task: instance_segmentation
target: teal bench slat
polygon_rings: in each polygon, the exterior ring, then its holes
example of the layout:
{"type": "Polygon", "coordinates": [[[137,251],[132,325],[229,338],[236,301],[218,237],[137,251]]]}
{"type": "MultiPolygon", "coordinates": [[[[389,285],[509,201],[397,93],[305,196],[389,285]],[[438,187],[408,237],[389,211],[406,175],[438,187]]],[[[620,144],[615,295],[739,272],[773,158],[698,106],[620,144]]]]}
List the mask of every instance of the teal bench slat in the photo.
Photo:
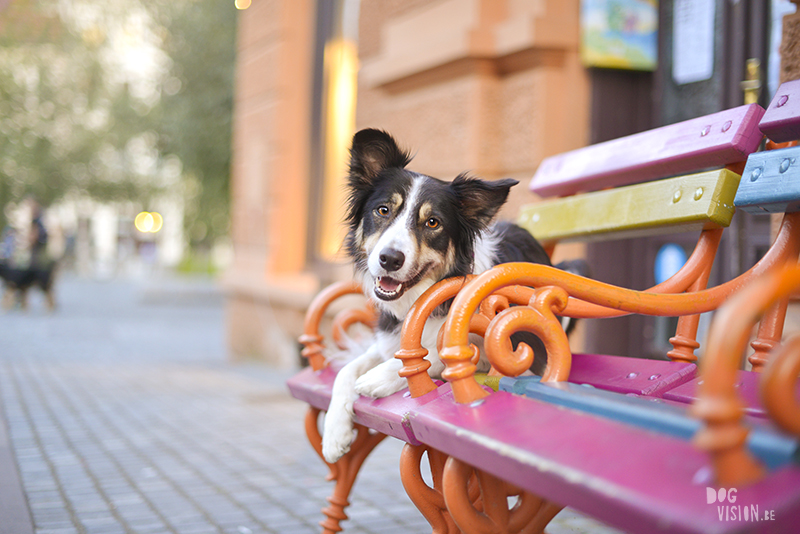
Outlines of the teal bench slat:
{"type": "MultiPolygon", "coordinates": [[[[514,378],[502,377],[499,383],[499,390],[528,397],[544,402],[596,415],[683,440],[690,440],[702,426],[700,421],[687,415],[686,408],[657,398],[626,395],[570,383],[541,383],[538,375],[514,378]]],[[[758,425],[752,427],[748,435],[747,448],[771,470],[793,462],[800,463],[800,445],[796,440],[766,426],[758,425]]]]}
{"type": "Polygon", "coordinates": [[[734,201],[734,207],[752,213],[775,213],[792,212],[800,210],[800,146],[756,153],[749,155],[734,201]]]}

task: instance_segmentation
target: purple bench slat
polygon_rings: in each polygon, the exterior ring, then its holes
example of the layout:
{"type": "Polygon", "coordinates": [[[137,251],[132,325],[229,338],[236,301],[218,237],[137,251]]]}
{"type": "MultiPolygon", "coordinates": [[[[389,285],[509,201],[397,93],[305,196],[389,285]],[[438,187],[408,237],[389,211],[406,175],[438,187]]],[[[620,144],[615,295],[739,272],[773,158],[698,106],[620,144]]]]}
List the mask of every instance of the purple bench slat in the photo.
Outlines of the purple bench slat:
{"type": "Polygon", "coordinates": [[[654,397],[662,397],[664,392],[694,378],[697,366],[689,363],[641,359],[615,356],[588,354],[573,354],[569,382],[580,384],[588,384],[598,388],[628,394],[633,394],[654,397]]]}
{"type": "Polygon", "coordinates": [[[777,142],[786,142],[800,139],[800,79],[781,84],[781,85],[769,105],[759,125],[762,132],[771,140],[777,142]]]}
{"type": "Polygon", "coordinates": [[[698,171],[710,167],[718,167],[746,160],[748,154],[757,150],[763,136],[758,126],[765,110],[756,104],[751,104],[564,153],[546,158],[539,167],[530,184],[530,190],[543,197],[568,195],[583,191],[593,191],[698,171]]]}
{"type": "Polygon", "coordinates": [[[419,408],[409,421],[418,440],[479,468],[483,468],[511,483],[563,505],[571,506],[613,526],[632,532],[653,533],[657,532],[707,534],[744,531],[769,532],[794,532],[800,518],[800,466],[792,465],[774,471],[762,482],[738,489],[736,505],[757,505],[761,516],[767,510],[774,510],[775,521],[746,524],[739,521],[720,521],[716,504],[707,504],[706,487],[710,467],[707,455],[686,442],[645,431],[630,426],[503,392],[497,392],[473,405],[458,405],[447,394],[419,408]]]}
{"type": "MultiPolygon", "coordinates": [[[[745,412],[749,415],[766,419],[767,415],[760,401],[759,388],[759,383],[760,374],[755,372],[745,371],[738,371],[736,385],[737,391],[741,399],[745,406],[745,412]]],[[[698,386],[699,378],[695,378],[687,382],[664,393],[663,398],[671,400],[686,403],[692,403],[697,397],[696,393],[698,386]]],[[[800,388],[798,388],[795,395],[800,403],[800,388]]]]}

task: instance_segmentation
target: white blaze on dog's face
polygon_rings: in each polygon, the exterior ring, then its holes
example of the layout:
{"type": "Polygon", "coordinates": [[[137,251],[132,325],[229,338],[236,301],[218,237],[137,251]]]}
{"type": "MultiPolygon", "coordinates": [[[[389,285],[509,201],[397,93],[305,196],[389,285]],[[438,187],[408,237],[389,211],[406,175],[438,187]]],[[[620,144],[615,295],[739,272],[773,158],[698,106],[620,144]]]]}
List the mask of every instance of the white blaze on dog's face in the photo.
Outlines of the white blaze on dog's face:
{"type": "Polygon", "coordinates": [[[477,236],[490,221],[507,197],[509,188],[517,182],[512,180],[489,182],[459,176],[451,183],[406,170],[405,166],[410,158],[400,150],[390,135],[374,130],[364,130],[355,135],[351,153],[348,251],[355,261],[357,272],[362,276],[365,290],[373,295],[378,305],[399,319],[403,318],[415,300],[434,283],[446,277],[471,273],[475,255],[474,244],[477,236]]]}
{"type": "Polygon", "coordinates": [[[454,246],[442,220],[448,208],[436,200],[442,200],[444,183],[429,177],[402,170],[383,182],[370,196],[366,204],[361,228],[363,253],[366,259],[365,283],[383,307],[401,314],[426,290],[444,275],[448,265],[453,265],[454,246]]]}

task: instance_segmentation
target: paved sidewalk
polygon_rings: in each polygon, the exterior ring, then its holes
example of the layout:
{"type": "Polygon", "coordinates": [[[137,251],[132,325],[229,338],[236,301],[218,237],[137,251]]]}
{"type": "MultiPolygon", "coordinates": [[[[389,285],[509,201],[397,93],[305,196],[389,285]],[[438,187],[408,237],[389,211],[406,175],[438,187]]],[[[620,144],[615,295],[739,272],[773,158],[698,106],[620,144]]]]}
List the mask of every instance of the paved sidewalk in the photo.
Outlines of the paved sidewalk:
{"type": "MultiPolygon", "coordinates": [[[[190,284],[170,279],[156,286],[128,281],[99,282],[63,277],[58,288],[59,310],[47,315],[38,294],[32,294],[31,310],[0,313],[0,472],[3,476],[3,414],[7,425],[7,458],[16,459],[22,488],[12,478],[0,478],[0,534],[29,534],[31,524],[36,534],[155,533],[188,534],[315,533],[332,484],[324,480],[326,469],[306,440],[302,422],[306,406],[288,396],[284,383],[290,373],[273,371],[262,365],[234,365],[226,362],[221,298],[207,281],[190,284]]],[[[396,467],[402,443],[387,439],[375,450],[363,468],[352,496],[344,531],[363,534],[431,532],[429,526],[403,492],[396,467]]],[[[573,514],[564,514],[551,529],[552,533],[606,530],[573,514]]]]}

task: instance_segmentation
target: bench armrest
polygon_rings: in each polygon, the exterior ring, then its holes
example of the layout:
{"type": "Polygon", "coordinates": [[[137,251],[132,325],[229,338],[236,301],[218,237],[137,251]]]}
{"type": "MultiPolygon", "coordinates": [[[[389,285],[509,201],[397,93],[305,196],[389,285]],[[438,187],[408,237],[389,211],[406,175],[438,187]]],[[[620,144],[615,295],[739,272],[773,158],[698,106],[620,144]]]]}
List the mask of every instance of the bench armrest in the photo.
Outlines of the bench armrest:
{"type": "MultiPolygon", "coordinates": [[[[772,271],[759,278],[732,298],[719,310],[709,334],[707,351],[699,366],[700,379],[698,397],[691,409],[691,413],[703,421],[704,426],[694,438],[695,445],[712,455],[718,483],[725,485],[743,485],[763,477],[764,469],[750,454],[744,445],[749,431],[743,421],[743,405],[735,388],[736,374],[741,365],[741,358],[753,328],[771,306],[800,289],[800,268],[792,266],[772,271]]],[[[774,353],[764,369],[761,379],[761,395],[770,418],[788,432],[800,437],[800,406],[795,399],[794,390],[800,368],[800,338],[796,338],[774,353]]]]}
{"type": "MultiPolygon", "coordinates": [[[[324,338],[320,332],[322,320],[332,303],[338,299],[348,295],[357,294],[363,294],[362,286],[353,281],[346,281],[332,284],[319,293],[312,302],[307,311],[304,322],[304,334],[298,339],[304,346],[301,354],[308,359],[309,363],[313,370],[317,371],[328,365],[324,353],[324,338]]],[[[332,336],[335,342],[342,348],[340,344],[344,333],[352,325],[356,323],[362,323],[372,328],[376,321],[376,313],[368,303],[364,308],[347,308],[339,312],[334,319],[332,336]]]]}

